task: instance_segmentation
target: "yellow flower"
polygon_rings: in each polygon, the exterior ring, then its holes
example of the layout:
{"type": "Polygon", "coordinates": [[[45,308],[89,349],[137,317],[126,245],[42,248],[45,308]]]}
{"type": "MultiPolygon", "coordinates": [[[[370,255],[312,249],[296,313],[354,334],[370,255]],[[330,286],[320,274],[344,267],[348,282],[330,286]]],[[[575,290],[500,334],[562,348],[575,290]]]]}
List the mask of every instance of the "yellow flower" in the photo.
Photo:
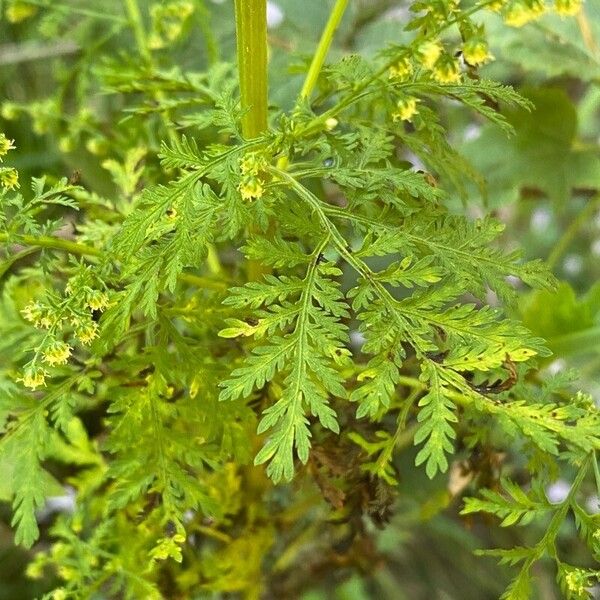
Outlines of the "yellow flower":
{"type": "Polygon", "coordinates": [[[18,115],[18,110],[17,105],[11,102],[4,102],[0,110],[0,115],[6,120],[11,120],[15,119],[18,115]]]}
{"type": "Polygon", "coordinates": [[[418,99],[413,97],[408,97],[398,101],[397,105],[397,109],[392,115],[393,120],[396,121],[400,120],[405,121],[411,121],[412,117],[418,113],[417,105],[418,99]]]}
{"type": "Polygon", "coordinates": [[[45,329],[49,329],[56,324],[57,320],[55,318],[51,318],[51,317],[47,315],[42,317],[35,323],[35,326],[41,328],[45,329]]]}
{"type": "Polygon", "coordinates": [[[402,81],[406,80],[412,75],[413,71],[413,66],[410,60],[406,57],[399,60],[396,64],[391,66],[389,70],[389,75],[390,79],[396,79],[402,81]]]}
{"type": "Polygon", "coordinates": [[[555,9],[556,13],[562,16],[574,16],[580,11],[582,4],[582,0],[555,0],[555,9]]]}
{"type": "Polygon", "coordinates": [[[43,563],[39,560],[34,560],[27,565],[25,573],[28,578],[35,579],[42,579],[44,572],[44,567],[43,563]]]}
{"type": "Polygon", "coordinates": [[[108,306],[109,302],[108,296],[104,293],[96,290],[92,290],[88,295],[87,300],[87,305],[91,310],[98,311],[102,311],[108,306]]]}
{"type": "Polygon", "coordinates": [[[521,27],[539,17],[544,11],[544,5],[542,0],[533,0],[532,2],[528,3],[522,0],[517,0],[510,3],[506,8],[503,15],[504,21],[507,25],[515,27],[521,27]]]}
{"type": "Polygon", "coordinates": [[[14,140],[10,140],[6,137],[4,133],[0,133],[0,162],[2,162],[2,157],[6,155],[10,150],[15,149],[14,140]]]}
{"type": "Polygon", "coordinates": [[[12,3],[10,6],[6,8],[5,14],[8,21],[14,24],[19,23],[27,19],[36,14],[37,10],[36,6],[23,2],[18,1],[12,3]]]}
{"type": "Polygon", "coordinates": [[[70,566],[63,565],[59,565],[57,569],[57,574],[58,572],[59,577],[65,581],[70,581],[74,579],[77,575],[77,570],[70,566]]]}
{"type": "Polygon", "coordinates": [[[106,140],[100,137],[93,137],[88,139],[85,143],[86,149],[92,154],[98,156],[103,155],[107,152],[108,148],[108,144],[106,140]]]}
{"type": "Polygon", "coordinates": [[[66,135],[59,138],[58,144],[59,150],[63,153],[68,153],[72,152],[74,148],[74,144],[72,138],[66,135]]]}
{"type": "Polygon", "coordinates": [[[81,343],[86,345],[91,343],[97,336],[98,327],[97,323],[92,321],[76,328],[75,335],[81,343]]]}
{"type": "Polygon", "coordinates": [[[589,574],[582,569],[576,568],[571,568],[566,574],[564,580],[569,591],[579,596],[583,597],[587,596],[586,592],[586,588],[590,587],[591,583],[589,574]]]}
{"type": "Polygon", "coordinates": [[[489,53],[489,49],[486,42],[481,40],[473,39],[465,42],[462,49],[463,57],[468,64],[474,66],[479,66],[493,59],[492,55],[489,53]]]}
{"type": "Polygon", "coordinates": [[[24,386],[33,390],[34,390],[41,386],[45,386],[45,380],[48,373],[43,369],[38,367],[30,366],[23,372],[23,377],[17,380],[22,382],[24,386]]]}
{"type": "Polygon", "coordinates": [[[505,5],[507,1],[508,0],[495,0],[486,6],[487,9],[491,11],[496,13],[500,12],[505,5]]]}
{"type": "Polygon", "coordinates": [[[18,172],[13,168],[0,168],[0,183],[4,188],[9,190],[13,190],[20,187],[18,180],[18,172]]]}
{"type": "Polygon", "coordinates": [[[66,363],[71,353],[71,348],[68,344],[58,341],[50,345],[43,355],[44,360],[50,365],[53,366],[66,363]]]}
{"type": "Polygon", "coordinates": [[[20,311],[23,316],[25,320],[37,326],[43,314],[43,309],[42,305],[37,302],[33,301],[29,303],[20,311]]]}
{"type": "Polygon", "coordinates": [[[263,196],[264,190],[261,180],[256,177],[247,177],[240,183],[239,190],[243,200],[254,200],[263,196]]]}
{"type": "Polygon", "coordinates": [[[439,41],[426,41],[419,46],[418,51],[419,58],[421,63],[425,68],[430,69],[435,65],[442,52],[442,47],[439,41]]]}
{"type": "Polygon", "coordinates": [[[454,59],[449,56],[442,56],[437,62],[432,71],[433,77],[438,83],[447,84],[460,82],[461,76],[459,63],[454,59]]]}
{"type": "Polygon", "coordinates": [[[243,175],[257,175],[264,167],[264,160],[262,156],[255,152],[251,152],[244,155],[240,160],[240,170],[243,175]]]}
{"type": "Polygon", "coordinates": [[[338,125],[338,121],[335,117],[331,117],[325,120],[325,127],[326,131],[332,131],[338,125]]]}

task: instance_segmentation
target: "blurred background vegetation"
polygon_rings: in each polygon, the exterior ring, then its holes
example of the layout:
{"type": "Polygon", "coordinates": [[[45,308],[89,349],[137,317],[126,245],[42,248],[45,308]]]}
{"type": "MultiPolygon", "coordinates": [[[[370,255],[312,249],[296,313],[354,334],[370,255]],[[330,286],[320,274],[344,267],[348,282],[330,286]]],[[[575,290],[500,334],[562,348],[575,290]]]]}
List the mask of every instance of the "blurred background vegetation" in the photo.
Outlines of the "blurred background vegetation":
{"type": "MultiPolygon", "coordinates": [[[[600,401],[600,206],[600,0],[589,0],[575,20],[549,15],[523,29],[507,28],[495,14],[483,15],[495,61],[484,68],[482,74],[514,86],[535,103],[535,111],[508,114],[517,134],[511,138],[449,101],[441,109],[455,146],[483,176],[485,186],[456,193],[454,210],[476,216],[492,212],[506,224],[504,247],[522,246],[528,258],[546,258],[561,281],[558,293],[524,291],[518,309],[530,330],[546,339],[555,354],[542,365],[542,376],[559,375],[573,390],[584,389],[600,401]]],[[[32,176],[78,177],[83,185],[105,196],[115,192],[110,174],[115,175],[117,162],[136,167],[136,156],[146,155],[148,169],[158,169],[155,157],[162,134],[161,116],[169,110],[169,90],[194,93],[203,82],[202,72],[209,70],[213,88],[223,78],[235,49],[233,2],[212,0],[139,2],[147,24],[155,70],[144,73],[137,57],[145,50],[137,44],[122,1],[52,0],[5,1],[0,3],[0,128],[19,147],[12,157],[24,183],[32,176]],[[164,92],[149,98],[143,92],[158,85],[164,92]],[[109,65],[119,63],[119,77],[109,65]]],[[[310,537],[318,505],[290,520],[293,542],[288,548],[276,548],[267,556],[287,579],[272,583],[274,598],[294,597],[289,585],[301,590],[306,600],[421,599],[496,599],[507,584],[508,574],[490,558],[472,559],[474,548],[527,544],[527,539],[539,539],[539,532],[521,528],[519,538],[484,521],[458,518],[459,502],[454,497],[452,474],[445,490],[410,467],[415,458],[409,448],[399,459],[399,473],[413,473],[399,482],[398,505],[390,524],[375,535],[376,547],[365,547],[361,570],[332,562],[330,570],[316,574],[308,569],[291,577],[285,562],[303,553],[302,542],[310,537]]],[[[271,103],[290,108],[296,96],[307,64],[331,7],[331,0],[281,0],[269,3],[270,79],[271,103]]],[[[347,11],[330,56],[333,60],[351,52],[374,56],[386,43],[408,41],[411,33],[403,31],[409,4],[395,0],[354,0],[347,11]]],[[[0,600],[34,599],[51,586],[52,581],[25,578],[26,552],[13,549],[7,504],[0,504],[0,600]]],[[[539,598],[558,598],[553,573],[539,569],[539,598]]],[[[577,564],[579,548],[572,531],[563,532],[563,552],[577,564]]],[[[559,480],[547,493],[551,499],[563,499],[569,484],[559,480]]],[[[47,520],[54,511],[69,510],[64,498],[47,508],[47,520]]],[[[489,464],[501,463],[503,456],[472,458],[489,464]]],[[[590,510],[598,510],[598,498],[589,495],[590,510]]]]}

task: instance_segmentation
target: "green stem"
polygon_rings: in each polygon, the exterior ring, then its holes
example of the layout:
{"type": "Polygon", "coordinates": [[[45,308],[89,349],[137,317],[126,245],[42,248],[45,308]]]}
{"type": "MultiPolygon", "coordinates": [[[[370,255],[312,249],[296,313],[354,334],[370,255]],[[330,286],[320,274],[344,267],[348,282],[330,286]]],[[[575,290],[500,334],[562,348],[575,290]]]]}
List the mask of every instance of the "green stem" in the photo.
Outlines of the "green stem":
{"type": "MultiPolygon", "coordinates": [[[[61,250],[73,254],[83,256],[91,256],[98,257],[102,255],[102,251],[93,247],[69,240],[48,236],[19,235],[14,237],[14,243],[37,248],[43,248],[61,250]]],[[[220,281],[187,273],[181,273],[178,277],[180,281],[202,288],[212,289],[221,291],[227,288],[227,283],[224,281],[220,281]]],[[[5,233],[0,233],[0,243],[5,243],[9,240],[9,236],[5,233]]]]}
{"type": "MultiPolygon", "coordinates": [[[[385,469],[385,467],[392,457],[393,453],[406,429],[406,425],[409,413],[411,408],[421,392],[421,388],[415,388],[406,399],[397,419],[397,427],[393,437],[380,455],[376,462],[376,469],[377,473],[382,473],[385,469]]],[[[407,430],[408,434],[402,439],[407,443],[412,442],[416,428],[414,427],[407,430]]]]}
{"type": "Polygon", "coordinates": [[[266,0],[235,0],[238,67],[242,110],[247,111],[242,118],[242,130],[244,137],[248,139],[257,137],[267,129],[267,45],[266,0]]]}
{"type": "Polygon", "coordinates": [[[137,0],[125,0],[125,5],[130,23],[135,37],[138,49],[142,57],[147,61],[151,61],[151,56],[147,41],[146,34],[140,10],[138,5],[137,0]]]}
{"type": "Polygon", "coordinates": [[[319,42],[300,93],[300,99],[305,99],[309,98],[315,86],[332,42],[334,34],[343,16],[349,0],[337,0],[333,8],[319,42]]]}
{"type": "MultiPolygon", "coordinates": [[[[244,112],[242,119],[242,133],[245,139],[257,138],[267,130],[268,89],[267,66],[267,41],[266,0],[235,0],[237,54],[241,103],[241,107],[244,112]]],[[[248,279],[253,280],[259,280],[268,270],[260,262],[251,260],[248,264],[248,279]]],[[[250,227],[247,234],[253,233],[254,229],[250,227]]]]}
{"type": "Polygon", "coordinates": [[[550,269],[554,269],[558,261],[567,249],[574,239],[581,227],[583,227],[596,210],[600,207],[600,193],[594,197],[590,199],[588,203],[569,226],[552,251],[547,262],[550,269]]]}
{"type": "Polygon", "coordinates": [[[559,506],[552,518],[548,526],[545,534],[535,547],[537,554],[536,559],[540,559],[547,550],[549,555],[556,559],[555,541],[561,525],[564,521],[575,499],[577,493],[587,474],[590,464],[596,456],[593,451],[584,460],[574,480],[567,497],[559,506]]]}
{"type": "Polygon", "coordinates": [[[74,15],[80,15],[102,20],[106,20],[116,22],[124,25],[126,22],[122,17],[92,10],[63,4],[54,0],[27,0],[27,4],[31,4],[65,14],[74,15]]]}
{"type": "MultiPolygon", "coordinates": [[[[379,79],[408,51],[404,47],[400,52],[391,58],[378,70],[370,77],[366,79],[349,93],[329,109],[298,130],[296,134],[298,139],[321,130],[322,126],[329,118],[337,116],[340,112],[365,96],[374,92],[368,89],[372,83],[379,79]]],[[[467,10],[458,17],[453,18],[443,22],[439,27],[429,32],[422,41],[434,39],[442,32],[460,21],[476,13],[494,2],[496,0],[484,0],[467,10]]]]}
{"type": "Polygon", "coordinates": [[[594,476],[596,487],[596,491],[598,496],[600,497],[600,468],[599,470],[596,454],[594,451],[591,458],[592,462],[594,471],[594,476]]]}
{"type": "MultiPolygon", "coordinates": [[[[48,248],[61,250],[78,255],[101,256],[101,251],[93,247],[85,245],[65,239],[47,236],[19,235],[15,239],[15,243],[41,248],[48,248]]],[[[0,243],[7,242],[10,237],[5,233],[0,233],[0,243]]]]}

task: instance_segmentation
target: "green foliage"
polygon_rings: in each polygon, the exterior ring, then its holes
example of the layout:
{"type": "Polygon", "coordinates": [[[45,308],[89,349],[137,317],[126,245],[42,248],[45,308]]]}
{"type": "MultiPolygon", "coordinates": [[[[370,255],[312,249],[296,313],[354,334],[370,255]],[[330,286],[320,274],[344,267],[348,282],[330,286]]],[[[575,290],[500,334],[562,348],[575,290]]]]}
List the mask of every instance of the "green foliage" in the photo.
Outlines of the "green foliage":
{"type": "Polygon", "coordinates": [[[559,89],[547,88],[536,90],[525,90],[535,107],[529,114],[515,113],[507,115],[517,134],[509,140],[496,129],[486,127],[479,138],[469,143],[465,149],[467,156],[474,157],[478,167],[489,174],[489,185],[501,195],[513,200],[521,188],[532,188],[541,190],[557,203],[564,202],[570,196],[572,189],[581,188],[596,189],[600,182],[597,175],[600,164],[596,149],[583,147],[576,141],[577,125],[577,116],[575,108],[564,91],[559,89]],[[509,154],[516,159],[508,164],[503,158],[509,154]],[[494,148],[493,153],[482,153],[482,148],[494,148]]]}
{"type": "MultiPolygon", "coordinates": [[[[268,108],[247,103],[245,85],[264,85],[262,66],[243,60],[241,99],[232,64],[218,61],[235,25],[227,8],[189,1],[139,3],[129,0],[94,9],[83,3],[8,2],[4,13],[15,26],[37,28],[52,42],[68,31],[82,43],[81,56],[62,65],[62,89],[46,100],[3,105],[5,118],[28,117],[70,164],[86,161],[80,174],[34,177],[29,191],[10,161],[24,158],[5,134],[0,137],[0,225],[2,293],[0,305],[0,497],[11,504],[15,544],[36,550],[27,574],[60,579],[47,598],[299,597],[319,572],[368,572],[381,561],[376,534],[407,499],[423,520],[450,505],[454,496],[468,495],[461,514],[491,513],[505,526],[546,527],[538,544],[485,552],[521,569],[503,597],[521,599],[534,593],[533,565],[547,556],[555,562],[557,584],[567,598],[583,598],[599,573],[588,564],[578,567],[562,561],[557,541],[570,513],[593,560],[598,560],[598,520],[577,498],[588,484],[600,442],[600,412],[588,395],[573,392],[567,378],[553,380],[538,366],[571,335],[597,332],[598,303],[595,288],[581,300],[541,262],[504,243],[505,226],[500,218],[457,208],[475,189],[495,194],[535,185],[558,201],[579,186],[597,187],[594,152],[575,144],[576,116],[562,91],[520,92],[478,72],[492,58],[481,22],[491,3],[414,2],[400,40],[373,53],[340,55],[324,65],[327,35],[311,63],[320,76],[286,95],[286,76],[275,72],[268,126],[248,137],[268,108]],[[480,137],[459,154],[448,110],[485,124],[480,137]],[[546,498],[545,487],[578,469],[567,498],[556,506],[546,498]],[[53,495],[73,493],[73,509],[57,517],[44,515],[53,495]],[[197,57],[197,29],[204,35],[203,58],[197,57]],[[549,118],[558,106],[564,119],[549,118]]],[[[497,7],[508,26],[539,18],[538,3],[510,2],[497,7]]],[[[382,16],[384,1],[363,14],[355,6],[347,13],[359,23],[382,16]]],[[[561,0],[555,10],[572,14],[577,0],[561,0]]]]}

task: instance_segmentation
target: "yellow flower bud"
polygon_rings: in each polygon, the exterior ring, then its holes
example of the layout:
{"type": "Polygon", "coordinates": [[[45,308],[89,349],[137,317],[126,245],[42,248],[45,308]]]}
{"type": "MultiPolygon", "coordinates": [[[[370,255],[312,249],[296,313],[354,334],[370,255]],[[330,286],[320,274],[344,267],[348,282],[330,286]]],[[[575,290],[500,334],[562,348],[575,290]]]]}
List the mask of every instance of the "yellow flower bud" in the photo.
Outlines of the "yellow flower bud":
{"type": "Polygon", "coordinates": [[[264,167],[264,160],[262,156],[257,153],[251,152],[245,154],[240,160],[240,170],[243,175],[257,175],[264,167]]]}
{"type": "Polygon", "coordinates": [[[241,194],[242,199],[251,201],[262,197],[264,190],[261,180],[256,177],[247,177],[240,183],[239,190],[241,194]]]}
{"type": "Polygon", "coordinates": [[[390,79],[396,79],[401,81],[405,81],[407,79],[412,75],[413,71],[413,66],[410,60],[406,57],[399,60],[396,64],[391,66],[389,70],[389,75],[390,79]]]}
{"type": "Polygon", "coordinates": [[[92,290],[88,295],[87,300],[87,305],[91,310],[98,311],[102,311],[108,306],[109,302],[108,296],[104,293],[96,290],[92,290]]]}
{"type": "Polygon", "coordinates": [[[35,323],[35,326],[41,328],[45,329],[49,329],[56,324],[57,321],[56,318],[51,317],[48,315],[46,315],[42,317],[35,323]]]}
{"type": "Polygon", "coordinates": [[[332,131],[338,124],[338,120],[333,117],[329,117],[325,122],[325,129],[328,131],[332,131]]]}
{"type": "Polygon", "coordinates": [[[27,565],[25,572],[27,577],[31,579],[42,579],[44,572],[44,565],[42,561],[37,558],[44,555],[37,555],[35,559],[27,565]]]}
{"type": "Polygon", "coordinates": [[[444,84],[459,83],[461,78],[461,75],[459,63],[451,57],[446,55],[440,58],[435,65],[432,71],[433,78],[438,82],[444,84]]]}
{"type": "Polygon", "coordinates": [[[43,315],[43,309],[42,305],[37,302],[33,301],[29,303],[20,311],[24,319],[33,324],[36,325],[38,324],[43,315]]]}
{"type": "Polygon", "coordinates": [[[515,27],[521,27],[539,17],[544,11],[544,3],[540,0],[534,0],[528,3],[523,0],[515,0],[506,6],[503,15],[504,21],[507,25],[515,27]]]}
{"type": "Polygon", "coordinates": [[[4,102],[0,111],[0,114],[4,119],[9,121],[15,119],[18,115],[18,110],[17,105],[11,102],[4,102]]]}
{"type": "Polygon", "coordinates": [[[442,47],[439,41],[426,41],[419,46],[418,51],[419,60],[425,68],[430,69],[434,66],[442,53],[442,47]]]}
{"type": "Polygon", "coordinates": [[[15,149],[14,140],[10,140],[6,137],[4,133],[0,133],[0,162],[2,162],[2,157],[6,155],[10,150],[15,149]]]}
{"type": "Polygon", "coordinates": [[[398,101],[397,105],[397,109],[392,115],[393,120],[396,121],[400,120],[405,121],[411,121],[413,116],[418,113],[417,104],[419,99],[412,97],[407,97],[398,101]]]}
{"type": "Polygon", "coordinates": [[[61,341],[58,341],[51,344],[45,351],[43,355],[44,361],[53,366],[62,364],[66,364],[68,359],[71,354],[71,347],[67,344],[61,341]]]}
{"type": "Polygon", "coordinates": [[[63,136],[59,138],[58,144],[59,150],[63,153],[69,153],[73,151],[74,144],[70,136],[63,136]]]}
{"type": "Polygon", "coordinates": [[[32,366],[28,366],[25,370],[22,378],[17,379],[17,381],[21,381],[25,387],[35,390],[39,387],[46,385],[45,380],[48,373],[43,369],[38,367],[32,366]]]}
{"type": "Polygon", "coordinates": [[[494,1],[487,5],[486,8],[491,11],[497,13],[501,11],[506,4],[508,0],[494,0],[494,1]]]}
{"type": "Polygon", "coordinates": [[[92,321],[76,328],[75,333],[76,338],[82,343],[86,345],[91,343],[97,336],[98,327],[97,323],[92,321]]]}
{"type": "Polygon", "coordinates": [[[0,185],[8,190],[12,190],[17,189],[20,187],[18,179],[18,172],[13,168],[0,168],[0,185]]]}
{"type": "Polygon", "coordinates": [[[11,5],[6,8],[5,14],[7,19],[10,23],[17,24],[31,17],[37,13],[37,7],[29,3],[17,1],[12,3],[11,5]]]}
{"type": "Polygon", "coordinates": [[[580,11],[582,4],[582,0],[555,0],[555,9],[556,13],[562,16],[574,16],[580,11]]]}
{"type": "Polygon", "coordinates": [[[468,64],[474,66],[478,66],[486,63],[493,59],[492,55],[489,53],[489,49],[487,43],[481,40],[473,39],[465,42],[462,49],[463,57],[468,64]]]}
{"type": "Polygon", "coordinates": [[[106,141],[102,138],[94,137],[87,140],[85,144],[87,151],[96,156],[102,155],[106,153],[108,149],[108,145],[106,141]]]}

